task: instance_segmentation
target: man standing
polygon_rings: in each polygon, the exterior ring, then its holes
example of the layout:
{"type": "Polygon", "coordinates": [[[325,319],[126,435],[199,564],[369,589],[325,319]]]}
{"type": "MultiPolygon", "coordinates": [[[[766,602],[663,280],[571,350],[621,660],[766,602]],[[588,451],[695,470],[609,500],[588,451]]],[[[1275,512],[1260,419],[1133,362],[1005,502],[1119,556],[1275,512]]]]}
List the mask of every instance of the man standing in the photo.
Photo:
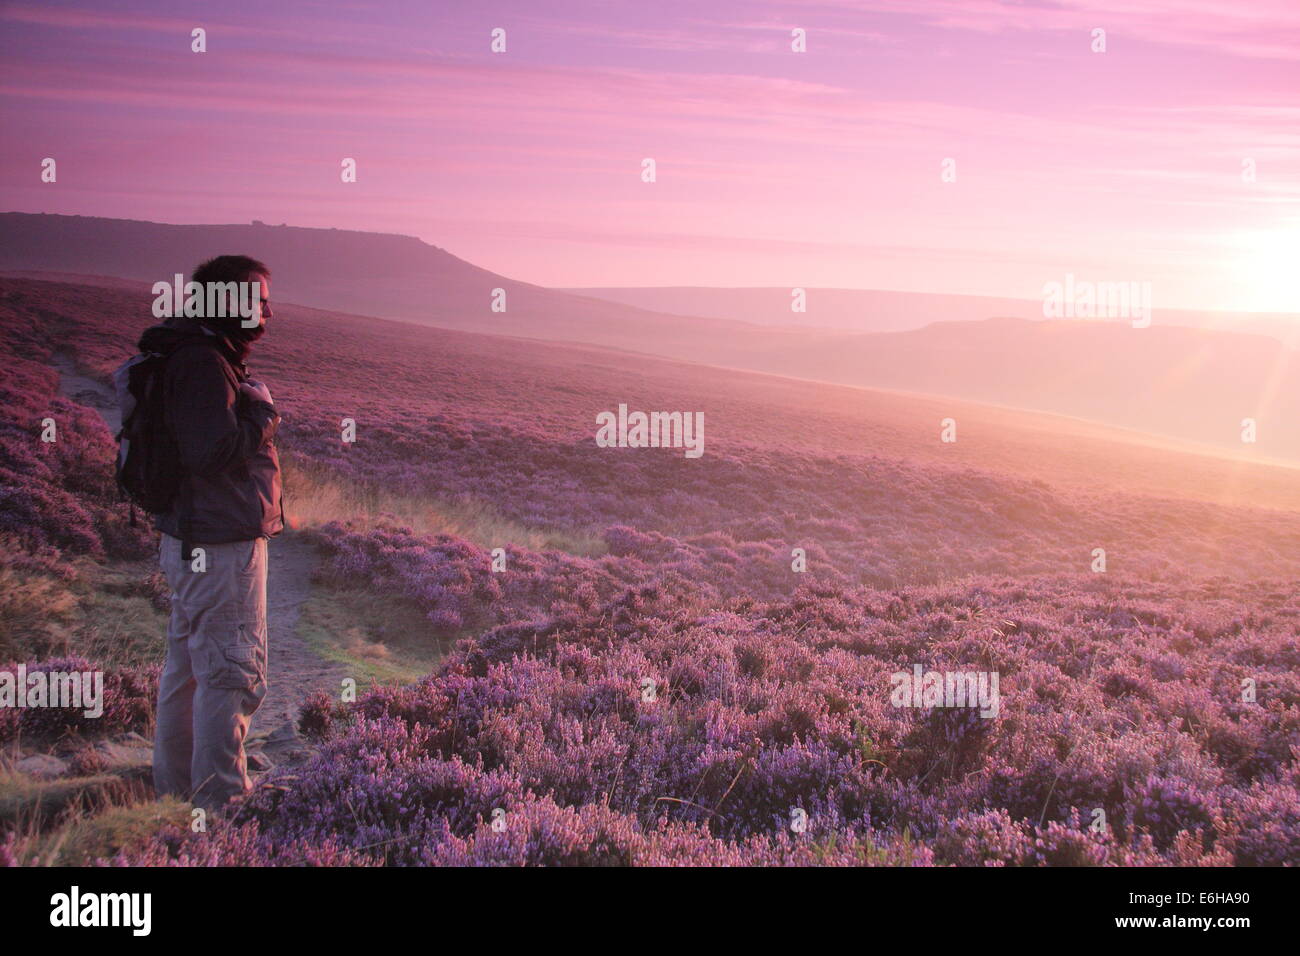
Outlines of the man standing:
{"type": "Polygon", "coordinates": [[[160,564],[173,594],[165,663],[160,683],[153,765],[157,793],[174,794],[212,811],[251,788],[244,746],[251,718],[265,696],[267,684],[267,541],[283,529],[280,465],[272,440],[280,420],[266,386],[249,378],[245,363],[254,342],[263,335],[270,317],[268,267],[247,256],[219,256],[200,265],[191,278],[206,291],[212,283],[251,283],[255,290],[253,316],[242,320],[237,309],[225,309],[226,315],[175,316],[143,333],[139,348],[168,356],[162,380],[165,424],[179,451],[180,488],[170,509],[154,519],[161,533],[160,564]]]}

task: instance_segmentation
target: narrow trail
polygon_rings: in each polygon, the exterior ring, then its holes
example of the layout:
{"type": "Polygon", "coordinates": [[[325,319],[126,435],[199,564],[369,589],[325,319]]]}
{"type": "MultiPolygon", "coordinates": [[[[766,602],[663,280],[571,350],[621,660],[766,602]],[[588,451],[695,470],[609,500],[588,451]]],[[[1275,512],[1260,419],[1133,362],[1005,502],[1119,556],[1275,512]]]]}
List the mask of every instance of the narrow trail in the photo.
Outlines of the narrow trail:
{"type": "Polygon", "coordinates": [[[306,744],[297,736],[296,727],[302,704],[312,694],[321,690],[337,698],[345,671],[340,664],[322,658],[296,632],[302,606],[310,596],[312,574],[318,561],[315,551],[303,538],[287,531],[269,542],[268,611],[268,692],[252,721],[251,736],[253,749],[263,740],[262,749],[272,759],[294,761],[304,755],[306,744]]]}
{"type": "MultiPolygon", "coordinates": [[[[273,762],[296,762],[310,750],[295,730],[303,702],[318,689],[337,697],[345,668],[319,656],[295,632],[302,607],[310,595],[312,574],[319,558],[303,538],[287,531],[270,541],[268,585],[268,692],[251,725],[249,751],[262,750],[273,762]]],[[[77,373],[74,359],[65,354],[56,354],[50,363],[60,374],[60,393],[78,403],[96,409],[114,434],[120,426],[116,397],[111,386],[77,373]]]]}

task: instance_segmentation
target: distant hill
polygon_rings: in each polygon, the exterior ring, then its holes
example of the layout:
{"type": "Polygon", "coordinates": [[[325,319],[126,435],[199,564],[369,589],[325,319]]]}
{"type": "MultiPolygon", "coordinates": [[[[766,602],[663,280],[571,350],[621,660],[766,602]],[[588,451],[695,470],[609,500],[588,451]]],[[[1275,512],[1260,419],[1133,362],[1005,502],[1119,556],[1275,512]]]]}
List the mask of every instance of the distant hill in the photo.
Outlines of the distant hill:
{"type": "MultiPolygon", "coordinates": [[[[805,288],[806,312],[791,312],[791,289],[786,287],[741,288],[701,287],[621,287],[617,288],[571,288],[564,291],[663,313],[737,320],[773,326],[819,327],[865,332],[903,331],[921,328],[937,321],[971,321],[999,317],[1043,319],[1041,301],[998,297],[876,290],[805,288]]],[[[1175,325],[1273,336],[1293,348],[1300,347],[1300,315],[1276,313],[1234,313],[1210,311],[1157,309],[1156,320],[1161,326],[1175,325]]]]}
{"type": "Polygon", "coordinates": [[[792,289],[784,287],[737,288],[691,287],[629,287],[625,288],[572,288],[564,291],[663,313],[745,321],[770,326],[817,327],[860,332],[905,331],[941,321],[981,320],[997,316],[1042,318],[1041,304],[1008,298],[870,290],[811,288],[805,290],[806,311],[801,313],[791,311],[792,289]]]}
{"type": "Polygon", "coordinates": [[[179,272],[187,276],[200,261],[220,253],[243,253],[266,261],[274,272],[274,298],[309,306],[459,329],[550,339],[582,341],[627,348],[643,348],[648,341],[688,349],[699,331],[736,332],[743,324],[656,314],[511,280],[474,265],[414,237],[344,230],[261,225],[179,225],[80,216],[4,213],[0,215],[0,270],[10,273],[54,272],[118,277],[154,283],[179,272]],[[492,311],[494,289],[505,289],[505,312],[492,311]]]}

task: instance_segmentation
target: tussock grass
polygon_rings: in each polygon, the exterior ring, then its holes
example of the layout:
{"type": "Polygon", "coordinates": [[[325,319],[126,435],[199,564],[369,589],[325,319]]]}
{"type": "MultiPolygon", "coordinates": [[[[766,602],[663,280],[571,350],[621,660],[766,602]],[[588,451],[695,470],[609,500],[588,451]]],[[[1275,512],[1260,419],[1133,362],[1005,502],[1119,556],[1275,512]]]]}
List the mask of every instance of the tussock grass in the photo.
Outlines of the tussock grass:
{"type": "Polygon", "coordinates": [[[332,521],[351,521],[362,532],[384,523],[405,526],[420,535],[448,534],[461,537],[481,547],[490,548],[509,544],[537,551],[555,549],[579,556],[597,556],[605,551],[604,541],[596,535],[530,528],[500,515],[489,504],[479,501],[449,501],[399,494],[371,483],[360,483],[341,478],[327,468],[285,452],[282,458],[287,519],[293,529],[318,528],[332,521]]]}
{"type": "Polygon", "coordinates": [[[110,773],[42,780],[10,770],[0,770],[0,830],[14,834],[13,850],[20,864],[43,866],[85,866],[148,839],[166,824],[186,825],[190,819],[189,806],[173,798],[153,799],[152,787],[137,777],[110,773]]]}
{"type": "Polygon", "coordinates": [[[0,662],[39,659],[70,655],[83,656],[109,666],[136,666],[145,661],[162,659],[167,614],[153,603],[156,568],[147,560],[104,565],[79,557],[63,564],[63,576],[33,564],[19,565],[17,557],[0,553],[0,662]]]}
{"type": "Polygon", "coordinates": [[[112,806],[128,803],[147,795],[148,785],[136,777],[112,773],[102,773],[85,776],[69,776],[43,780],[11,770],[2,770],[0,774],[0,828],[32,835],[43,832],[52,825],[94,813],[112,806]]]}
{"type": "Polygon", "coordinates": [[[70,582],[31,570],[18,570],[0,557],[0,600],[0,662],[26,659],[69,644],[77,617],[78,599],[70,582]]]}
{"type": "Polygon", "coordinates": [[[296,631],[317,654],[344,665],[362,688],[382,683],[411,683],[425,676],[439,663],[454,641],[439,635],[427,617],[417,609],[392,597],[359,590],[324,589],[317,587],[301,611],[296,631]]]}
{"type": "Polygon", "coordinates": [[[98,568],[96,574],[86,576],[87,588],[79,603],[79,623],[75,634],[63,650],[68,653],[77,653],[110,666],[135,667],[151,661],[161,662],[164,655],[168,613],[155,605],[152,599],[153,588],[157,586],[155,566],[148,562],[134,562],[128,565],[116,565],[98,568]]]}
{"type": "Polygon", "coordinates": [[[190,806],[171,796],[157,800],[147,800],[112,807],[97,815],[75,817],[62,826],[28,840],[20,859],[28,859],[47,866],[87,866],[100,859],[110,858],[120,851],[145,843],[160,830],[169,825],[187,828],[191,819],[190,806]]]}

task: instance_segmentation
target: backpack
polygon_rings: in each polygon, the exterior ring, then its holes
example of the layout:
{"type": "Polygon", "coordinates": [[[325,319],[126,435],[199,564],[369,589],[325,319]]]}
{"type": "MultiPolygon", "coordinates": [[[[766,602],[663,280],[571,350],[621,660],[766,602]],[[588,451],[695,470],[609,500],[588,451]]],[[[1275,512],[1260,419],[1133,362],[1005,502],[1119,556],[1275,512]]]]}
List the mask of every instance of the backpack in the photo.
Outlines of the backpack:
{"type": "Polygon", "coordinates": [[[117,436],[119,445],[115,474],[120,493],[132,503],[131,521],[135,522],[135,506],[151,514],[168,513],[181,486],[181,467],[178,447],[165,422],[164,375],[168,355],[156,352],[144,352],[133,357],[118,368],[113,377],[121,415],[121,428],[117,436]]]}

